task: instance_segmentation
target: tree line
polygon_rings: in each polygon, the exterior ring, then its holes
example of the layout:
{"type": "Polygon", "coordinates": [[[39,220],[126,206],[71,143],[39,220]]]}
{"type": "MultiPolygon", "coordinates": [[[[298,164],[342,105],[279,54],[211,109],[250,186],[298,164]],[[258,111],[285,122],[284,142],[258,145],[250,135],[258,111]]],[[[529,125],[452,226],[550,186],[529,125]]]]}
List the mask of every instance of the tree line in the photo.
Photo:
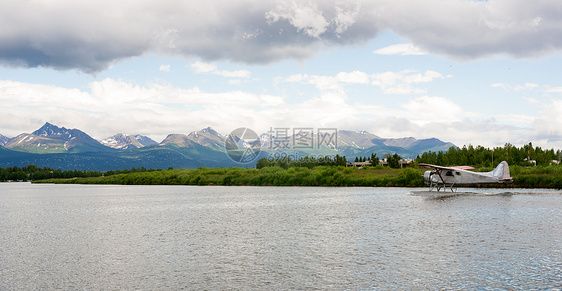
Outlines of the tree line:
{"type": "Polygon", "coordinates": [[[310,169],[319,166],[346,166],[347,160],[345,156],[335,155],[337,156],[322,156],[318,157],[312,156],[303,156],[296,159],[289,156],[285,156],[274,158],[273,157],[267,158],[263,158],[257,161],[256,168],[259,169],[266,167],[279,167],[285,169],[292,167],[304,167],[310,169]]]}
{"type": "MultiPolygon", "coordinates": [[[[510,166],[520,166],[524,167],[533,166],[547,166],[553,164],[558,164],[562,157],[562,150],[544,149],[540,147],[533,147],[532,143],[517,147],[508,143],[501,147],[486,148],[482,146],[478,146],[466,145],[461,148],[455,147],[451,147],[446,151],[441,151],[435,152],[431,151],[425,152],[415,158],[414,164],[425,163],[446,166],[467,165],[479,168],[487,168],[496,166],[502,161],[507,161],[510,166]]],[[[304,167],[311,168],[317,166],[345,166],[348,158],[337,155],[333,158],[328,156],[322,160],[306,157],[301,157],[296,160],[287,157],[275,159],[269,159],[265,158],[258,161],[256,167],[259,169],[265,167],[280,167],[286,169],[292,167],[304,167]]],[[[354,162],[370,162],[370,166],[375,167],[381,164],[381,160],[378,158],[376,153],[372,153],[370,157],[364,156],[356,156],[354,162]]],[[[401,155],[388,153],[384,156],[389,168],[400,168],[401,155]]]]}
{"type": "Polygon", "coordinates": [[[503,147],[485,148],[481,146],[463,146],[462,148],[450,147],[447,151],[431,152],[433,151],[425,152],[416,158],[416,163],[426,163],[446,166],[463,165],[467,165],[475,167],[493,167],[505,160],[510,166],[515,165],[524,167],[531,166],[547,166],[553,163],[558,163],[562,156],[562,152],[559,150],[549,149],[545,150],[540,147],[533,147],[531,143],[518,147],[512,145],[508,143],[503,147]]]}
{"type": "Polygon", "coordinates": [[[155,171],[154,169],[146,169],[143,167],[124,170],[119,170],[103,172],[97,171],[92,171],[74,170],[64,171],[47,167],[41,168],[32,164],[27,166],[21,167],[16,166],[12,167],[0,168],[0,181],[28,181],[49,179],[58,178],[56,179],[65,178],[73,178],[78,177],[82,178],[91,177],[100,177],[105,175],[109,176],[110,175],[138,172],[155,171]]]}
{"type": "MultiPolygon", "coordinates": [[[[294,159],[290,157],[268,158],[259,159],[255,168],[260,169],[266,167],[278,167],[286,169],[293,167],[301,167],[312,168],[318,166],[347,166],[348,162],[346,156],[341,156],[338,155],[334,156],[326,156],[319,159],[318,158],[305,156],[298,159],[294,159]]],[[[376,153],[372,153],[370,157],[362,156],[356,156],[354,162],[369,162],[369,166],[374,167],[381,165],[381,163],[376,153]]],[[[384,156],[389,167],[394,169],[401,168],[400,163],[402,159],[401,155],[388,153],[384,156]]]]}

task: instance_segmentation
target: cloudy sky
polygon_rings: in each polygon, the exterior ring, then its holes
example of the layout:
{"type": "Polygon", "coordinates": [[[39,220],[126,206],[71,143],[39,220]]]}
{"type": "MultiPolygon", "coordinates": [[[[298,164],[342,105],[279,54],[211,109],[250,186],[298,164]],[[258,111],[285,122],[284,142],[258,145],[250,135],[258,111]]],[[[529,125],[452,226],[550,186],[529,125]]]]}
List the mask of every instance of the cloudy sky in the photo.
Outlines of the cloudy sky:
{"type": "Polygon", "coordinates": [[[383,137],[434,137],[460,145],[501,146],[508,142],[517,145],[529,143],[562,149],[562,2],[557,0],[470,0],[270,1],[264,0],[148,1],[2,0],[0,4],[0,133],[10,137],[37,129],[46,122],[70,128],[78,128],[99,139],[118,133],[145,134],[160,142],[169,133],[187,133],[210,126],[223,134],[239,127],[249,127],[260,133],[272,128],[325,127],[353,130],[365,130],[383,137]]]}

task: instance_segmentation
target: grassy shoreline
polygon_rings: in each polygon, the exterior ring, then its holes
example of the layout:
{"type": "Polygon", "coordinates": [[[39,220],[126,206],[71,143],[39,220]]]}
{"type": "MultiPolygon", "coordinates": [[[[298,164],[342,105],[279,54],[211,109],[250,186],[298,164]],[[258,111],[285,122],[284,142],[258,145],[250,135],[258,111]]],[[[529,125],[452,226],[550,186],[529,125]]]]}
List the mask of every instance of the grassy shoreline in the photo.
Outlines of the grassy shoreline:
{"type": "MultiPolygon", "coordinates": [[[[137,172],[100,177],[39,180],[33,183],[82,184],[154,185],[213,185],[236,186],[313,186],[372,187],[424,187],[422,175],[426,168],[416,168],[394,169],[380,167],[359,169],[340,166],[320,166],[309,169],[294,167],[286,169],[278,167],[267,167],[260,169],[226,168],[204,168],[184,170],[176,169],[170,170],[143,172],[137,172]]],[[[476,185],[475,187],[499,188],[551,188],[562,189],[562,166],[554,166],[531,168],[516,167],[510,167],[515,182],[509,184],[476,185]]]]}

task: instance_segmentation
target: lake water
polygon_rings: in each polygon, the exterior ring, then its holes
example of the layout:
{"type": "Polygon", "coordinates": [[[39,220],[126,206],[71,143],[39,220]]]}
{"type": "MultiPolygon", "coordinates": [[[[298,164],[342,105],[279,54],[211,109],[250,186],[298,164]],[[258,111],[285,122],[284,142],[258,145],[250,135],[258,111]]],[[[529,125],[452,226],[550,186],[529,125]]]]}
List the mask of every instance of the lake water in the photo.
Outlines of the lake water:
{"type": "Polygon", "coordinates": [[[408,290],[431,289],[562,289],[562,193],[554,190],[484,190],[498,195],[461,196],[433,199],[408,194],[408,188],[360,188],[136,186],[40,185],[24,183],[0,183],[0,290],[32,289],[261,289],[403,289],[408,290]]]}

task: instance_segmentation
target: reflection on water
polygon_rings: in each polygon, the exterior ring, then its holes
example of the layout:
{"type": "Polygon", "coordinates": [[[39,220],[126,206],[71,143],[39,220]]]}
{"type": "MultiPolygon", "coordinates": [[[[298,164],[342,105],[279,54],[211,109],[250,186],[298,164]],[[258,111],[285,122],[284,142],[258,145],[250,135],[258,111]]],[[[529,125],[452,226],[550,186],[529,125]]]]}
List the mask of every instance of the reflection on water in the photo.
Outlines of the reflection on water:
{"type": "Polygon", "coordinates": [[[4,183],[0,188],[0,289],[244,289],[544,289],[562,287],[562,196],[560,192],[549,190],[516,190],[498,195],[477,195],[432,199],[407,194],[411,189],[398,188],[225,187],[35,185],[20,183],[4,183]]]}

